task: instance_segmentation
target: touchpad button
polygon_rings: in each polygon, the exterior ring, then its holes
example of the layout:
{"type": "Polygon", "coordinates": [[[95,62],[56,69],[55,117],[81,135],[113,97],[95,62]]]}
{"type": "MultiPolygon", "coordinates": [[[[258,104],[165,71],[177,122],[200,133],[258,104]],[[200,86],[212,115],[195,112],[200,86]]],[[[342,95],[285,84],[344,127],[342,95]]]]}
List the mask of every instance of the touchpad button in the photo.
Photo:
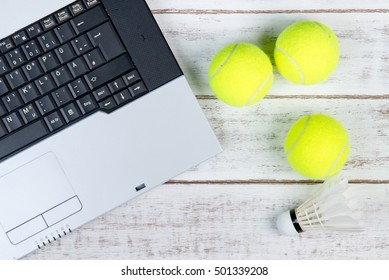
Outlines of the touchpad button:
{"type": "Polygon", "coordinates": [[[11,243],[16,244],[81,210],[82,206],[71,185],[58,160],[53,153],[48,153],[22,166],[0,178],[0,223],[10,239],[11,243]]]}

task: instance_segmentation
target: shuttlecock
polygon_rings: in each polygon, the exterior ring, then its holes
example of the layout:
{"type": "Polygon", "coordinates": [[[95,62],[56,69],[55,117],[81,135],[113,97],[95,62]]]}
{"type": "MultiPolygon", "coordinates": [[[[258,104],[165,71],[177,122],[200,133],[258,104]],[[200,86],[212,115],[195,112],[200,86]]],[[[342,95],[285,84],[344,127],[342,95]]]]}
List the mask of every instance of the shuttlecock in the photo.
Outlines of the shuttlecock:
{"type": "Polygon", "coordinates": [[[284,235],[295,235],[307,231],[319,230],[330,231],[359,232],[364,230],[359,221],[359,214],[356,208],[357,204],[356,202],[357,194],[349,187],[347,179],[337,175],[326,180],[315,195],[303,203],[295,209],[282,213],[277,220],[277,227],[280,233],[284,235]]]}

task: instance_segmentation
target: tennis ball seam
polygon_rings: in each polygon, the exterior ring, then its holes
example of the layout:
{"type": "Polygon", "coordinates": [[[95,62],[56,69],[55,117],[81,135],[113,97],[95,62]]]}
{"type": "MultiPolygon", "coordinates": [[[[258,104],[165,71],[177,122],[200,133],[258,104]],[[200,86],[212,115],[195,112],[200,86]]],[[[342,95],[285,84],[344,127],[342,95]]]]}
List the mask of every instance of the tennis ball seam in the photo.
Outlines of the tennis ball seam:
{"type": "Polygon", "coordinates": [[[301,68],[297,62],[284,50],[278,47],[275,49],[284,55],[285,55],[287,59],[291,61],[295,66],[300,75],[301,79],[301,80],[300,84],[304,84],[305,80],[305,77],[303,72],[301,68]]]}
{"type": "MultiPolygon", "coordinates": [[[[343,146],[336,159],[323,178],[327,178],[329,174],[333,171],[336,166],[349,145],[349,141],[347,139],[346,142],[343,146]]],[[[311,119],[311,116],[309,115],[303,128],[294,142],[287,152],[287,157],[289,156],[294,149],[297,144],[303,135],[306,130],[311,119]]]]}
{"type": "Polygon", "coordinates": [[[252,102],[257,98],[259,93],[260,93],[263,88],[264,87],[266,86],[270,79],[273,73],[272,72],[271,70],[268,76],[265,80],[260,86],[254,93],[252,97],[249,100],[244,106],[249,106],[251,103],[252,102]]]}
{"type": "MultiPolygon", "coordinates": [[[[257,73],[259,76],[253,75],[252,78],[253,85],[251,86],[249,92],[247,89],[244,93],[246,99],[239,103],[239,107],[246,107],[251,105],[255,103],[260,100],[263,96],[261,91],[267,88],[268,85],[271,85],[274,75],[272,66],[270,60],[269,61],[270,69],[267,76],[263,77],[267,73],[263,71],[266,70],[268,65],[267,64],[259,69],[263,73],[257,73]],[[254,87],[257,85],[257,88],[254,87]]],[[[218,79],[219,75],[224,75],[224,69],[228,69],[228,65],[231,60],[235,60],[235,57],[239,58],[239,54],[240,50],[245,51],[247,48],[244,46],[248,43],[236,43],[229,46],[228,47],[229,52],[225,52],[219,59],[223,59],[223,61],[213,66],[213,68],[218,67],[211,73],[209,73],[209,82],[211,83],[218,79]]],[[[251,45],[256,47],[254,51],[258,53],[258,54],[258,58],[262,60],[264,59],[264,54],[268,58],[265,53],[256,46],[252,44],[251,45]],[[259,53],[256,49],[257,49],[262,53],[259,53]]],[[[247,50],[253,51],[252,48],[247,50]]],[[[230,86],[230,88],[234,88],[234,86],[230,86]]],[[[255,59],[254,62],[258,62],[255,59]]],[[[214,94],[217,96],[217,93],[214,94]]],[[[254,70],[257,71],[258,69],[254,70]]],[[[239,88],[236,89],[239,90],[239,88]]]]}
{"type": "Polygon", "coordinates": [[[328,33],[318,22],[314,22],[322,31],[323,32],[326,34],[329,40],[333,46],[336,51],[337,49],[337,48],[332,37],[331,38],[331,34],[328,33]]]}
{"type": "Polygon", "coordinates": [[[286,153],[287,153],[287,156],[289,156],[301,138],[306,130],[311,119],[311,116],[309,115],[303,128],[300,132],[298,136],[295,140],[294,142],[286,153]]]}
{"type": "Polygon", "coordinates": [[[349,141],[347,140],[338,156],[335,161],[326,174],[324,178],[327,178],[329,174],[331,174],[334,169],[338,163],[342,156],[346,150],[349,144],[349,141]]]}
{"type": "Polygon", "coordinates": [[[230,59],[234,53],[237,49],[240,44],[238,43],[237,43],[230,52],[223,62],[224,63],[221,63],[214,73],[210,76],[210,80],[212,80],[222,69],[227,63],[230,59]]]}

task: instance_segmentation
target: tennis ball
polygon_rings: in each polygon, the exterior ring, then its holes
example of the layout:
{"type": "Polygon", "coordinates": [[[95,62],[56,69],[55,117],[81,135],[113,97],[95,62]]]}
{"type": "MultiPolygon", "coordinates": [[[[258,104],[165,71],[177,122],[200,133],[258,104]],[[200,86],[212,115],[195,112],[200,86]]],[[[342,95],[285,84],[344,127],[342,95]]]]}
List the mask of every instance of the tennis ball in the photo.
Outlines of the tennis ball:
{"type": "Polygon", "coordinates": [[[298,172],[302,175],[314,179],[320,179],[332,176],[338,172],[343,166],[348,158],[350,147],[347,131],[338,121],[331,117],[319,114],[309,116],[305,116],[301,118],[292,126],[287,135],[285,140],[284,147],[289,164],[298,172]]]}
{"type": "Polygon", "coordinates": [[[245,43],[236,43],[227,46],[217,53],[211,62],[208,73],[210,86],[217,98],[232,106],[238,107],[249,106],[255,104],[263,98],[269,90],[272,84],[273,78],[273,68],[269,58],[262,50],[253,44],[245,43]]]}
{"type": "Polygon", "coordinates": [[[288,26],[280,35],[277,40],[274,54],[276,66],[283,77],[296,84],[309,85],[319,83],[327,79],[335,69],[338,63],[340,51],[338,41],[336,35],[326,26],[320,23],[312,21],[300,21],[288,26]]]}

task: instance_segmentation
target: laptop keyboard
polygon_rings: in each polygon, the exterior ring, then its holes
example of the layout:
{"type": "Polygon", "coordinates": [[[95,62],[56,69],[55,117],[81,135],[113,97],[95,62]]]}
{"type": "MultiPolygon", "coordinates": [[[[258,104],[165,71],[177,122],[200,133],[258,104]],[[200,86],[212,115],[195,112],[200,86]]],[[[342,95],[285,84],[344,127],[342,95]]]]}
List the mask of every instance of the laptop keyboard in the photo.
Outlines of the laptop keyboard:
{"type": "Polygon", "coordinates": [[[13,154],[83,119],[100,110],[109,113],[147,93],[147,89],[122,43],[101,2],[97,0],[85,0],[76,2],[0,41],[0,161],[13,154]]]}

